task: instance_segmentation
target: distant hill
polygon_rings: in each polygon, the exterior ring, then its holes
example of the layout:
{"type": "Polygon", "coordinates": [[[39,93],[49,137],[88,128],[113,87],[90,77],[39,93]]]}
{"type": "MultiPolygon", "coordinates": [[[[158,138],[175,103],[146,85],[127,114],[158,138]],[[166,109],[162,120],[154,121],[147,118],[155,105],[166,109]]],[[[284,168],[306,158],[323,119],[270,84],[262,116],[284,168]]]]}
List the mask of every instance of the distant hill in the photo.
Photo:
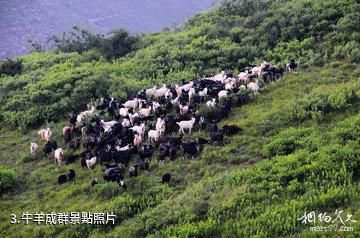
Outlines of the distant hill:
{"type": "Polygon", "coordinates": [[[120,1],[108,0],[97,1],[93,0],[86,1],[80,0],[16,0],[12,1],[0,0],[1,7],[0,12],[0,43],[0,59],[28,53],[28,45],[27,40],[30,38],[37,41],[44,42],[54,34],[59,34],[70,29],[74,25],[78,25],[87,27],[93,31],[103,33],[107,33],[116,28],[124,28],[134,33],[158,31],[167,26],[177,24],[192,15],[210,7],[217,0],[190,0],[186,1],[176,0],[154,0],[150,1],[138,0],[124,0],[120,1]]]}

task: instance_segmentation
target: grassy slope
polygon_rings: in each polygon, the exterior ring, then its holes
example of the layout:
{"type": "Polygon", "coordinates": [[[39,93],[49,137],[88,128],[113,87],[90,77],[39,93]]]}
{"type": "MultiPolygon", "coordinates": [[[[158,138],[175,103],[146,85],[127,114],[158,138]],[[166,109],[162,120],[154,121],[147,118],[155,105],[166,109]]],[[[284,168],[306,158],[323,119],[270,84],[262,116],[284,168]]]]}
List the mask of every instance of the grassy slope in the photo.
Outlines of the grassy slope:
{"type": "MultiPolygon", "coordinates": [[[[264,119],[281,111],[284,105],[295,97],[311,92],[333,90],[338,84],[359,78],[359,71],[357,67],[350,70],[343,65],[338,68],[318,68],[286,76],[280,81],[268,86],[259,96],[246,106],[236,108],[223,124],[235,123],[244,128],[243,133],[232,138],[226,138],[226,147],[208,146],[200,157],[193,161],[184,161],[179,159],[164,166],[159,166],[156,160],[152,160],[150,172],[142,174],[134,180],[126,179],[129,186],[128,192],[123,193],[116,184],[103,182],[92,188],[89,182],[95,177],[101,178],[101,167],[97,166],[92,172],[80,167],[80,162],[67,166],[55,167],[52,158],[45,158],[41,153],[35,160],[29,157],[29,141],[39,141],[35,131],[23,135],[16,131],[1,128],[0,163],[15,169],[17,173],[17,186],[8,193],[4,194],[0,202],[1,231],[0,236],[7,237],[43,236],[82,237],[87,233],[100,237],[105,231],[111,236],[118,237],[120,233],[125,237],[152,235],[155,237],[172,235],[177,236],[191,235],[242,236],[249,234],[263,236],[274,234],[280,235],[306,233],[305,227],[295,220],[309,207],[315,210],[331,212],[337,206],[343,207],[352,213],[356,219],[360,219],[360,187],[357,181],[335,186],[321,194],[315,194],[313,190],[309,190],[309,194],[293,193],[286,187],[275,185],[259,175],[268,165],[268,172],[272,176],[281,175],[281,168],[289,169],[297,156],[265,160],[261,152],[264,144],[289,124],[285,119],[265,133],[261,133],[264,119]],[[114,229],[92,226],[49,226],[45,229],[37,225],[9,225],[10,213],[20,214],[26,211],[32,212],[41,211],[45,213],[67,211],[90,211],[94,212],[113,211],[118,214],[119,223],[114,229]],[[56,176],[69,168],[74,168],[77,173],[77,180],[75,184],[56,185],[56,176]],[[169,170],[174,176],[170,188],[159,184],[160,175],[169,170]],[[323,201],[324,196],[328,198],[324,206],[317,204],[316,200],[323,201]],[[251,182],[251,178],[260,179],[251,182]]],[[[357,114],[360,105],[355,104],[344,112],[331,112],[320,122],[308,120],[296,126],[311,127],[321,135],[325,134],[343,120],[357,114]]],[[[64,147],[61,137],[61,128],[67,123],[63,122],[53,126],[56,140],[64,147]]],[[[355,229],[360,230],[358,224],[355,229]]]]}

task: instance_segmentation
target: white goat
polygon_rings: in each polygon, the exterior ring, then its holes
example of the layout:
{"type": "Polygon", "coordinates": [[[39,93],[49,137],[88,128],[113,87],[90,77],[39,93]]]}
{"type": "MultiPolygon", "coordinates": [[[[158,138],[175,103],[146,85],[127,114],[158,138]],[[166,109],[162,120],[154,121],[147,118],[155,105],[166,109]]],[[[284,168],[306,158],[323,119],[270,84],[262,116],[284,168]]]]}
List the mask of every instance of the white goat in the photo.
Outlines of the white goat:
{"type": "Polygon", "coordinates": [[[160,134],[161,136],[164,132],[165,134],[165,121],[161,118],[157,118],[156,127],[156,132],[157,130],[160,134]]]}
{"type": "Polygon", "coordinates": [[[228,93],[228,91],[226,90],[221,90],[218,94],[219,100],[222,98],[226,98],[228,93]]]}
{"type": "Polygon", "coordinates": [[[212,99],[206,102],[207,107],[210,108],[214,108],[216,105],[216,100],[217,99],[213,98],[212,99]]]}
{"type": "Polygon", "coordinates": [[[207,95],[208,90],[209,89],[205,88],[201,91],[199,91],[199,96],[204,97],[208,96],[207,95]]]}
{"type": "Polygon", "coordinates": [[[148,141],[151,142],[155,142],[159,140],[160,136],[160,132],[156,130],[149,130],[148,133],[148,141]]]}
{"type": "Polygon", "coordinates": [[[191,131],[195,122],[195,118],[190,119],[192,120],[186,121],[181,121],[176,123],[179,125],[180,129],[179,128],[179,133],[185,133],[184,130],[184,129],[188,129],[189,130],[189,134],[191,134],[191,131]]]}
{"type": "Polygon", "coordinates": [[[87,164],[88,169],[93,169],[95,166],[97,162],[97,157],[92,157],[91,159],[87,159],[86,162],[86,166],[87,164]]]}
{"type": "Polygon", "coordinates": [[[37,143],[31,143],[30,147],[30,151],[32,156],[35,157],[39,147],[37,143]]]}
{"type": "Polygon", "coordinates": [[[147,108],[143,108],[139,110],[139,115],[142,117],[149,117],[151,113],[151,108],[152,110],[151,106],[147,108]]]}
{"type": "Polygon", "coordinates": [[[259,89],[259,87],[258,80],[254,81],[256,82],[250,82],[247,86],[247,88],[255,94],[257,94],[259,89]]]}
{"type": "Polygon", "coordinates": [[[139,102],[139,101],[136,97],[135,99],[126,101],[124,104],[124,107],[127,108],[131,108],[135,110],[138,106],[139,102]]]}
{"type": "Polygon", "coordinates": [[[60,166],[64,158],[64,153],[62,148],[59,148],[55,150],[54,156],[55,160],[55,164],[59,165],[60,166]]]}

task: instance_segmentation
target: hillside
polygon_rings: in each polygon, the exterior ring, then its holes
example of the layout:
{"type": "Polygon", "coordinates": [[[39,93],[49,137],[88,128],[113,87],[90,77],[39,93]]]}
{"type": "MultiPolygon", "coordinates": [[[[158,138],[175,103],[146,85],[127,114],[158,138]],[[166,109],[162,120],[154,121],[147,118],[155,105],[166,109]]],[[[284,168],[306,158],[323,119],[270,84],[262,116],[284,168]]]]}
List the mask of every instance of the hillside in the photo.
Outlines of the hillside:
{"type": "MultiPolygon", "coordinates": [[[[2,62],[0,82],[0,193],[0,237],[7,237],[175,237],[359,237],[360,223],[347,221],[346,225],[353,227],[351,232],[338,231],[314,232],[309,230],[310,224],[302,224],[299,219],[306,212],[326,213],[334,218],[336,210],[343,210],[343,215],[352,214],[352,220],[360,220],[360,148],[359,144],[360,60],[359,40],[360,6],[356,1],[346,0],[339,1],[331,0],[322,1],[290,0],[267,2],[240,0],[227,3],[211,11],[191,18],[180,31],[167,31],[141,36],[127,55],[113,60],[106,60],[100,48],[95,48],[81,52],[57,52],[35,53],[22,57],[15,75],[7,74],[9,62],[2,62]],[[62,136],[62,128],[68,124],[67,112],[84,110],[87,103],[96,101],[101,96],[107,94],[120,99],[127,98],[139,90],[164,83],[177,83],[184,79],[193,80],[226,69],[235,75],[245,67],[265,60],[282,66],[292,58],[298,59],[299,71],[285,74],[279,81],[264,85],[256,96],[252,94],[248,103],[240,107],[234,102],[233,110],[219,125],[236,124],[244,130],[232,137],[225,137],[225,146],[210,144],[193,160],[184,160],[180,157],[161,165],[154,154],[149,171],[142,171],[137,178],[126,177],[127,191],[120,189],[116,183],[108,183],[102,180],[95,186],[91,186],[92,178],[102,178],[103,166],[97,166],[92,170],[81,167],[80,161],[70,165],[54,166],[53,157],[45,158],[42,151],[44,143],[39,140],[37,130],[50,124],[59,147],[67,148],[62,136]],[[115,225],[37,225],[9,224],[11,212],[19,216],[25,212],[113,212],[118,216],[115,225]],[[57,185],[57,176],[70,168],[76,169],[76,182],[57,185]],[[34,141],[39,142],[41,152],[35,159],[30,156],[29,145],[34,141]],[[161,185],[161,176],[168,171],[174,176],[169,185],[161,185]]],[[[195,132],[191,136],[185,135],[186,140],[199,136],[209,138],[209,132],[195,132]]],[[[65,158],[74,153],[65,149],[65,158]]],[[[316,225],[328,225],[325,221],[316,225]]]]}

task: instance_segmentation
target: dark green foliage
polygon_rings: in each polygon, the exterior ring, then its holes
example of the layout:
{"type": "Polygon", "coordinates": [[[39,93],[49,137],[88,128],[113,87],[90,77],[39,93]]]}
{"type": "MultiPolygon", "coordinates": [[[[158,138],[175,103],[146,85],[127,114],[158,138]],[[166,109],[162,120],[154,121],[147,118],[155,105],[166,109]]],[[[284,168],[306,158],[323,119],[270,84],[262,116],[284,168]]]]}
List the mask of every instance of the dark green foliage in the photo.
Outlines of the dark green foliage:
{"type": "Polygon", "coordinates": [[[118,30],[113,32],[112,31],[111,35],[104,38],[102,40],[100,51],[105,58],[109,60],[116,58],[118,58],[124,56],[129,53],[135,49],[135,45],[137,42],[137,37],[129,35],[128,31],[122,30],[118,30]]]}
{"type": "Polygon", "coordinates": [[[15,184],[15,172],[11,169],[6,168],[2,167],[0,167],[0,194],[4,192],[7,189],[11,187],[15,184]]]}
{"type": "Polygon", "coordinates": [[[0,76],[3,75],[16,76],[14,75],[19,74],[22,72],[23,66],[23,61],[24,60],[20,59],[11,60],[13,59],[8,59],[1,62],[0,63],[0,76]]]}
{"type": "Polygon", "coordinates": [[[273,138],[269,143],[264,146],[264,155],[268,157],[272,157],[278,155],[287,155],[292,153],[296,150],[304,148],[311,145],[311,141],[309,141],[309,137],[312,132],[311,128],[290,128],[283,131],[273,138]]]}

